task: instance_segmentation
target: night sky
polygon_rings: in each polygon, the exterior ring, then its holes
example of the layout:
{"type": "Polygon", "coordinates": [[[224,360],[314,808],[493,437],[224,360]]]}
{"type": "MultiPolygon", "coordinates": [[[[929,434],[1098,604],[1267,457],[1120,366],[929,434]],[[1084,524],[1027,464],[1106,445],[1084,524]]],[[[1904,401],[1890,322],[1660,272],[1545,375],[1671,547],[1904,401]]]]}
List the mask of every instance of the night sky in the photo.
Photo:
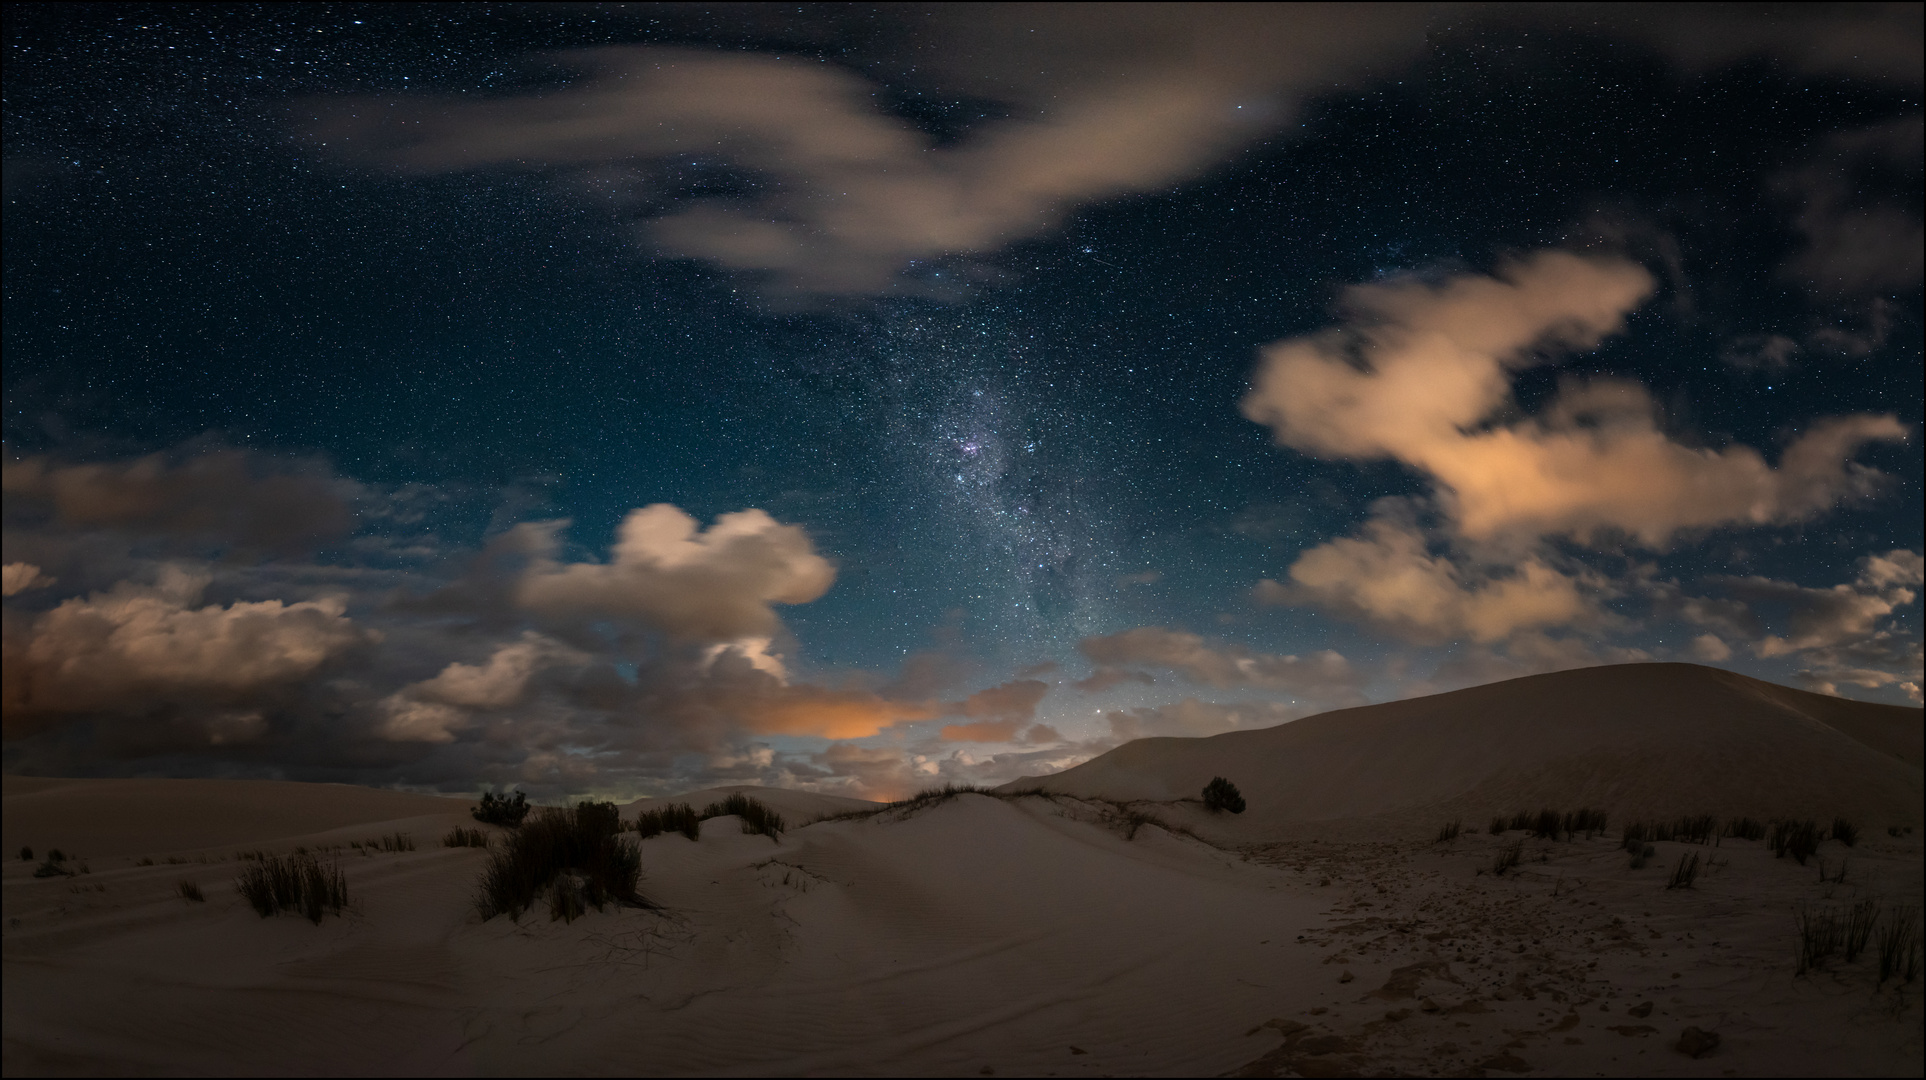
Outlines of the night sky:
{"type": "Polygon", "coordinates": [[[1921,692],[1921,8],[1362,8],[8,4],[5,10],[5,769],[51,775],[256,776],[540,794],[657,794],[728,781],[884,796],[1056,770],[1143,734],[1200,735],[1537,672],[1633,660],[1692,660],[1845,697],[1917,705],[1921,692]]]}

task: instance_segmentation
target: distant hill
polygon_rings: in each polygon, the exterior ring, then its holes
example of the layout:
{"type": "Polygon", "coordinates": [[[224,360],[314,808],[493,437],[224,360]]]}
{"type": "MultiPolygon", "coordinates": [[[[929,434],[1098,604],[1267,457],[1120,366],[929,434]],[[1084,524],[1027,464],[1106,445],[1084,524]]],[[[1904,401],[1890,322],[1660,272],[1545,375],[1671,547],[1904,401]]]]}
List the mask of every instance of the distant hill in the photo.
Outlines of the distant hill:
{"type": "Polygon", "coordinates": [[[1225,826],[1248,835],[1306,823],[1372,820],[1416,823],[1458,817],[1478,826],[1491,814],[1542,807],[1600,806],[1615,818],[1708,812],[1721,815],[1851,817],[1867,830],[1921,824],[1926,733],[1921,710],[1826,697],[1695,664],[1651,663],[1598,667],[1527,677],[1416,699],[1335,711],[1273,727],[1200,738],[1152,738],[1133,741],[1065,772],[1005,785],[1130,800],[1193,799],[1213,776],[1225,776],[1241,787],[1250,810],[1225,826]]]}

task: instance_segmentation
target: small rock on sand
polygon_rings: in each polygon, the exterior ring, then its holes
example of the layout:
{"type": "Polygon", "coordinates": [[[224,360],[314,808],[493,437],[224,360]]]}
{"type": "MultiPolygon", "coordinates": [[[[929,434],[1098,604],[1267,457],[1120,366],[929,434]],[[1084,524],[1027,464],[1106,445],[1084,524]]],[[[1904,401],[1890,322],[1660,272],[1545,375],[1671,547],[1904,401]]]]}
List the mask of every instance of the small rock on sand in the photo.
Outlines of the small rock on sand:
{"type": "Polygon", "coordinates": [[[1644,1018],[1650,1015],[1654,1007],[1654,1003],[1648,1000],[1632,1007],[1627,1010],[1628,1014],[1636,1018],[1644,1018]]]}

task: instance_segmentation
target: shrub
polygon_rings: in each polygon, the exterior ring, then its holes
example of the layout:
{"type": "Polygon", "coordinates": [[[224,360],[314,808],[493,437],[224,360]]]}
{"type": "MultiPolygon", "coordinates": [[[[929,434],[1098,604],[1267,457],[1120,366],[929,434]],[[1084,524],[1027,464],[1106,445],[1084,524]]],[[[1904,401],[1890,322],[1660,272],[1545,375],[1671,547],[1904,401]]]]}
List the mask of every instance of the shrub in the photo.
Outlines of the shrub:
{"type": "Polygon", "coordinates": [[[709,804],[700,816],[705,819],[736,814],[741,820],[741,831],[746,834],[762,834],[778,840],[785,827],[784,822],[780,814],[759,801],[739,793],[732,793],[721,802],[709,804]]]}
{"type": "Polygon", "coordinates": [[[1880,927],[1877,942],[1879,957],[1879,982],[1883,984],[1889,978],[1900,977],[1903,983],[1910,983],[1918,976],[1920,960],[1920,910],[1916,907],[1898,907],[1888,911],[1884,925],[1880,927]]]}
{"type": "Polygon", "coordinates": [[[670,832],[680,832],[690,840],[698,840],[701,819],[688,804],[673,804],[654,810],[646,811],[640,814],[635,824],[635,830],[642,840],[670,832]]]}
{"type": "MultiPolygon", "coordinates": [[[[29,846],[24,846],[19,849],[18,857],[22,861],[32,861],[34,857],[34,850],[29,846]]],[[[1896,827],[1893,835],[1897,835],[1896,827]]]]}
{"type": "Polygon", "coordinates": [[[177,883],[176,891],[179,896],[186,900],[197,902],[205,902],[204,894],[198,884],[191,881],[183,880],[177,883]]]}
{"type": "Polygon", "coordinates": [[[326,910],[338,915],[347,901],[345,878],[337,864],[322,865],[310,854],[292,854],[285,856],[266,856],[244,868],[235,885],[263,918],[282,912],[299,913],[319,925],[326,910]]]}
{"type": "Polygon", "coordinates": [[[1725,835],[1740,839],[1757,841],[1765,838],[1767,828],[1764,823],[1748,817],[1737,817],[1729,820],[1726,826],[1725,835]]]}
{"type": "Polygon", "coordinates": [[[1153,825],[1170,832],[1176,831],[1170,824],[1154,814],[1126,808],[1122,813],[1122,822],[1125,829],[1124,836],[1126,840],[1133,840],[1138,831],[1144,826],[1153,825]]]}
{"type": "Polygon", "coordinates": [[[1568,836],[1584,833],[1588,840],[1594,835],[1604,831],[1608,822],[1608,816],[1605,811],[1595,808],[1581,808],[1566,815],[1563,824],[1568,836]]]}
{"type": "Polygon", "coordinates": [[[1806,904],[1800,904],[1795,910],[1795,919],[1800,939],[1797,973],[1801,975],[1820,966],[1841,945],[1842,929],[1835,913],[1829,909],[1817,910],[1806,904]]]}
{"type": "Polygon", "coordinates": [[[33,876],[37,878],[46,878],[56,876],[73,876],[78,872],[65,865],[66,861],[64,853],[58,849],[51,849],[44,860],[33,870],[33,876]]]}
{"type": "Polygon", "coordinates": [[[484,793],[479,806],[471,808],[471,814],[477,821],[511,828],[518,827],[527,816],[531,809],[523,792],[516,790],[512,799],[505,795],[500,796],[490,793],[484,793]]]}
{"type": "Polygon", "coordinates": [[[1501,876],[1509,870],[1518,866],[1522,858],[1523,841],[1519,841],[1501,850],[1495,859],[1492,871],[1494,875],[1501,876]]]}
{"type": "Polygon", "coordinates": [[[1700,858],[1697,852],[1682,854],[1666,888],[1671,889],[1692,888],[1700,867],[1700,858]]]}
{"type": "Polygon", "coordinates": [[[486,849],[489,845],[488,835],[481,830],[458,827],[453,829],[442,838],[443,847],[472,847],[486,849]]]}
{"type": "Polygon", "coordinates": [[[1842,817],[1836,817],[1832,823],[1831,834],[1833,839],[1837,840],[1849,848],[1855,846],[1860,834],[1858,827],[1850,821],[1842,817]]]}
{"type": "Polygon", "coordinates": [[[1453,841],[1461,835],[1463,827],[1461,821],[1454,820],[1442,826],[1439,831],[1434,842],[1440,843],[1453,841]]]}
{"type": "Polygon", "coordinates": [[[636,890],[640,872],[640,849],[620,836],[622,828],[614,803],[582,802],[573,809],[544,808],[507,838],[492,854],[481,878],[477,907],[485,920],[502,913],[516,919],[546,893],[553,918],[571,919],[591,905],[599,910],[609,902],[647,906],[636,890]]]}
{"type": "Polygon", "coordinates": [[[1212,812],[1220,812],[1227,811],[1234,814],[1241,814],[1246,808],[1246,803],[1236,785],[1222,777],[1214,777],[1203,789],[1202,796],[1205,807],[1212,812]]]}
{"type": "Polygon", "coordinates": [[[1810,819],[1799,821],[1781,819],[1773,821],[1767,842],[1777,857],[1792,857],[1801,865],[1818,850],[1819,836],[1817,822],[1810,819]]]}

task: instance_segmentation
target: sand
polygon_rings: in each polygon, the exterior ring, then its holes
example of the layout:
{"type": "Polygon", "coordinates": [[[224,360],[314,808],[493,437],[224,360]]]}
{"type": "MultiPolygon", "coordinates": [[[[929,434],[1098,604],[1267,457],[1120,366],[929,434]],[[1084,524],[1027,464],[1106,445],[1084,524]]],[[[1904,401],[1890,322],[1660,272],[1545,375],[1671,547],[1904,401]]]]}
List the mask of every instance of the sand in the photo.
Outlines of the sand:
{"type": "MultiPolygon", "coordinates": [[[[737,790],[768,801],[792,820],[781,840],[741,833],[736,818],[709,819],[698,842],[674,834],[643,841],[643,891],[660,910],[612,909],[563,924],[540,913],[482,921],[471,903],[484,852],[438,846],[439,832],[467,820],[464,802],[337,786],[200,781],[4,780],[4,843],[66,846],[89,873],[35,879],[32,864],[9,858],[0,879],[4,916],[4,1073],[864,1075],[1920,1075],[1921,985],[1877,987],[1870,955],[1796,975],[1792,906],[1921,902],[1921,830],[1892,837],[1871,821],[1855,849],[1828,840],[1818,855],[1843,884],[1746,840],[1661,845],[1647,867],[1632,869],[1616,835],[1551,841],[1473,831],[1443,844],[1397,818],[1489,788],[1489,776],[1467,775],[1457,792],[1422,789],[1417,810],[1380,791],[1376,816],[1234,823],[1182,802],[1140,806],[1172,824],[1130,829],[1114,805],[1094,797],[962,795],[918,809],[800,826],[802,819],[866,805],[809,793],[726,787],[675,798],[701,805],[737,790]],[[236,850],[314,848],[398,831],[412,832],[415,851],[342,855],[352,903],[339,918],[259,917],[232,889],[236,850]],[[1677,858],[1695,853],[1709,864],[1689,889],[1665,888],[1677,858]],[[1687,1027],[1717,1033],[1719,1045],[1697,1058],[1677,1049],[1687,1027]],[[1497,852],[1518,843],[1523,863],[1500,877],[1489,872],[1497,852]],[[180,899],[179,880],[200,882],[206,902],[180,899]]],[[[1167,755],[1121,754],[1180,776],[1198,739],[1167,755]]],[[[1251,822],[1277,796],[1253,780],[1251,822]]],[[[1516,750],[1527,772],[1541,752],[1528,740],[1516,750]]]]}

